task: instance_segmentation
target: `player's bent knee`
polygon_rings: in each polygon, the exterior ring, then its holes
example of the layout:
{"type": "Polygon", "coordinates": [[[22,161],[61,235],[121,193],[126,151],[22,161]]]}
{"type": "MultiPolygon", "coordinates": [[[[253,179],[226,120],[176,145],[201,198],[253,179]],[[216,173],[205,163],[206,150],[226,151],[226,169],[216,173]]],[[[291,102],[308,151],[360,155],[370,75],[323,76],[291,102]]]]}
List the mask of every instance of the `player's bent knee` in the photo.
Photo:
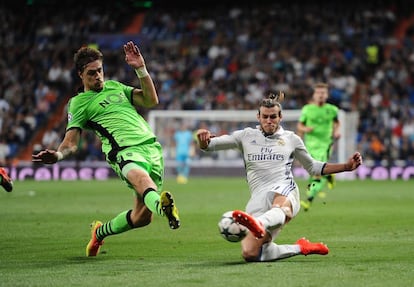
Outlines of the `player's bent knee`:
{"type": "Polygon", "coordinates": [[[131,216],[131,220],[134,227],[135,228],[143,227],[144,226],[148,225],[152,222],[152,218],[153,218],[151,213],[144,210],[140,211],[142,212],[138,212],[132,215],[131,216]]]}
{"type": "Polygon", "coordinates": [[[150,224],[152,222],[150,221],[141,221],[143,222],[139,222],[138,226],[135,228],[138,228],[146,226],[150,224]]]}
{"type": "Polygon", "coordinates": [[[253,256],[255,255],[245,254],[243,253],[242,255],[244,260],[247,262],[256,262],[260,261],[259,258],[259,256],[257,255],[253,256]]]}
{"type": "Polygon", "coordinates": [[[242,255],[243,259],[247,262],[255,262],[259,261],[260,254],[260,250],[250,249],[246,249],[242,250],[242,255]]]}
{"type": "Polygon", "coordinates": [[[150,218],[140,218],[135,225],[135,228],[142,227],[148,225],[152,222],[152,217],[148,217],[150,218]]]}

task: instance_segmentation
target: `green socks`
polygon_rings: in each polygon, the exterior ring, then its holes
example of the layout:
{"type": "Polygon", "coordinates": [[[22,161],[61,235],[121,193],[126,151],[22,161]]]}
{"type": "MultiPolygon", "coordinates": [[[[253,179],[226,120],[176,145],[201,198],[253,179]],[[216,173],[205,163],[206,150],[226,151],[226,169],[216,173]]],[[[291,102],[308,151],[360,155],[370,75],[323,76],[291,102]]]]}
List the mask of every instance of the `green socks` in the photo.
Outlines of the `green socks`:
{"type": "Polygon", "coordinates": [[[143,197],[143,199],[146,206],[151,212],[159,215],[163,215],[160,206],[160,196],[154,189],[150,188],[149,188],[144,192],[143,197]]]}
{"type": "MultiPolygon", "coordinates": [[[[112,235],[119,234],[134,228],[130,218],[130,214],[133,210],[127,210],[119,214],[111,220],[105,223],[96,230],[96,236],[99,241],[102,241],[106,236],[112,235]]],[[[162,215],[162,211],[160,207],[159,208],[160,202],[160,196],[153,188],[149,188],[144,192],[143,199],[145,204],[150,211],[158,215],[162,215]]]]}
{"type": "Polygon", "coordinates": [[[309,185],[308,192],[307,191],[308,200],[311,201],[312,201],[315,196],[323,189],[327,181],[328,180],[324,177],[320,177],[322,178],[314,179],[313,179],[309,185]]]}
{"type": "Polygon", "coordinates": [[[108,222],[105,223],[97,229],[96,234],[97,240],[102,241],[105,237],[110,235],[119,234],[132,229],[133,227],[131,222],[130,221],[130,214],[132,210],[128,210],[119,214],[114,218],[108,222]]]}

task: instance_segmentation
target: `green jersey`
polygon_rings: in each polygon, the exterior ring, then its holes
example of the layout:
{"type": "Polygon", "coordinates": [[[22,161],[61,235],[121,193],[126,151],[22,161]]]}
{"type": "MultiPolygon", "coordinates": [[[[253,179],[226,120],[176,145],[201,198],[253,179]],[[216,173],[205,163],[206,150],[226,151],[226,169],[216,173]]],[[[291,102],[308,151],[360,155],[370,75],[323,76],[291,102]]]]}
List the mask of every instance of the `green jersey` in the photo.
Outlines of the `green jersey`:
{"type": "Polygon", "coordinates": [[[311,154],[312,154],[314,150],[324,150],[324,152],[329,149],[332,144],[333,126],[338,117],[338,108],[332,104],[326,103],[324,105],[320,106],[313,104],[308,104],[303,107],[299,121],[308,126],[313,128],[313,132],[305,133],[304,138],[305,145],[311,154]]]}
{"type": "Polygon", "coordinates": [[[74,128],[86,129],[93,130],[99,137],[102,142],[102,150],[110,161],[114,161],[117,153],[127,147],[139,145],[151,141],[155,141],[155,136],[147,122],[137,112],[135,108],[132,104],[132,92],[134,88],[112,80],[105,81],[103,89],[99,92],[90,90],[85,92],[80,93],[71,99],[68,104],[68,119],[67,130],[74,128]]]}

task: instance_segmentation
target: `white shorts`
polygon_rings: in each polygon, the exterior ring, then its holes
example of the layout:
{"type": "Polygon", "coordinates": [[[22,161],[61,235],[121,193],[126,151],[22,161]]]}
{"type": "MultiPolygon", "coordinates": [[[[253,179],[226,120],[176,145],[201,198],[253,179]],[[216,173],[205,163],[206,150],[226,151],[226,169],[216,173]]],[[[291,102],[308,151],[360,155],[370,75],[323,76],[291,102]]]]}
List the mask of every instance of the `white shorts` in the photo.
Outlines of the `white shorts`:
{"type": "Polygon", "coordinates": [[[261,215],[272,208],[275,193],[283,195],[287,197],[287,200],[289,200],[292,206],[293,215],[292,218],[296,216],[300,209],[300,197],[299,190],[296,184],[292,180],[292,184],[286,184],[278,185],[274,186],[267,190],[262,190],[258,192],[253,193],[246,206],[246,212],[256,217],[261,215]]]}

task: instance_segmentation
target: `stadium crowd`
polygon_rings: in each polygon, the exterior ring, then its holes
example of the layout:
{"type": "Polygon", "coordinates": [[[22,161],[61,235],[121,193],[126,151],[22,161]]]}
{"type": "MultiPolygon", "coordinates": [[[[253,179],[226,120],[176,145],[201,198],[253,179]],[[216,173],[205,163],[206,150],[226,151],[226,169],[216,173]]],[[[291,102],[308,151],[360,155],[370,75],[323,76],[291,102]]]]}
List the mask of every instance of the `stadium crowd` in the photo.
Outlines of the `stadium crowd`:
{"type": "MultiPolygon", "coordinates": [[[[0,18],[3,23],[0,27],[0,73],[2,77],[0,84],[0,165],[6,165],[24,150],[37,132],[42,130],[58,106],[64,105],[69,97],[74,95],[79,87],[79,79],[74,73],[72,64],[73,54],[83,44],[94,44],[92,36],[106,34],[122,35],[139,13],[146,12],[139,35],[141,40],[140,49],[145,57],[148,69],[157,85],[160,99],[159,109],[174,110],[255,109],[257,102],[269,91],[284,91],[287,96],[283,109],[300,109],[310,98],[312,85],[320,80],[330,85],[330,101],[345,111],[359,111],[358,135],[355,140],[364,158],[376,161],[402,159],[414,164],[414,27],[409,21],[414,11],[400,1],[365,1],[349,6],[345,3],[333,3],[325,1],[300,5],[294,1],[265,2],[254,5],[228,1],[207,7],[156,7],[143,11],[117,1],[107,6],[101,3],[87,8],[68,3],[58,5],[33,5],[25,4],[18,8],[4,3],[0,4],[0,18]]],[[[105,76],[127,83],[138,82],[120,57],[119,49],[114,52],[109,44],[105,51],[105,76]]],[[[94,160],[103,159],[95,136],[85,133],[80,158],[94,160]]],[[[63,136],[66,118],[63,114],[44,137],[44,141],[35,144],[52,147],[63,136]]]]}

